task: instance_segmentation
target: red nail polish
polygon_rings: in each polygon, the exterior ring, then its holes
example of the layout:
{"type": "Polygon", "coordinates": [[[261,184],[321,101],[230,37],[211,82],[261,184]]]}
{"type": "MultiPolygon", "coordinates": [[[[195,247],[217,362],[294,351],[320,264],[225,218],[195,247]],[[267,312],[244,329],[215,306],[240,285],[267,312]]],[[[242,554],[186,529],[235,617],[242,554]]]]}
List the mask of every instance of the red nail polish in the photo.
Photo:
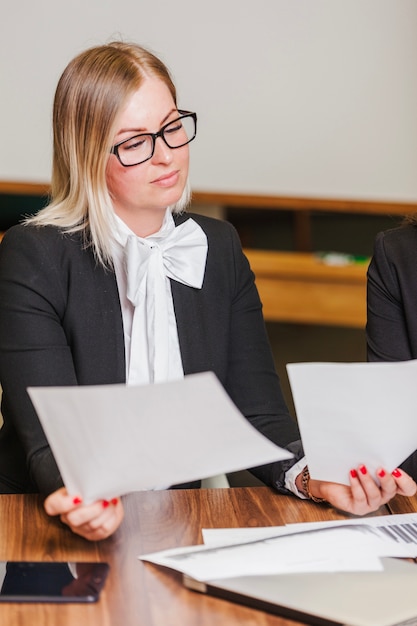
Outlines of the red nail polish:
{"type": "Polygon", "coordinates": [[[118,498],[114,498],[111,500],[111,504],[115,506],[118,504],[118,498]]]}
{"type": "Polygon", "coordinates": [[[397,468],[398,469],[395,469],[392,473],[393,476],[397,478],[402,476],[402,475],[401,471],[397,468]]]}
{"type": "Polygon", "coordinates": [[[350,470],[350,474],[352,478],[357,478],[357,473],[355,469],[351,469],[353,470],[350,470]]]}
{"type": "Polygon", "coordinates": [[[73,499],[73,503],[74,505],[78,505],[82,503],[82,499],[79,497],[74,497],[73,499]]]}
{"type": "Polygon", "coordinates": [[[386,474],[386,473],[382,468],[378,473],[378,474],[381,478],[385,476],[386,474]]]}
{"type": "Polygon", "coordinates": [[[360,471],[363,475],[365,475],[367,474],[367,469],[365,465],[363,465],[359,467],[360,471]]]}
{"type": "Polygon", "coordinates": [[[103,508],[107,508],[109,506],[109,502],[107,500],[103,500],[102,503],[103,508]]]}

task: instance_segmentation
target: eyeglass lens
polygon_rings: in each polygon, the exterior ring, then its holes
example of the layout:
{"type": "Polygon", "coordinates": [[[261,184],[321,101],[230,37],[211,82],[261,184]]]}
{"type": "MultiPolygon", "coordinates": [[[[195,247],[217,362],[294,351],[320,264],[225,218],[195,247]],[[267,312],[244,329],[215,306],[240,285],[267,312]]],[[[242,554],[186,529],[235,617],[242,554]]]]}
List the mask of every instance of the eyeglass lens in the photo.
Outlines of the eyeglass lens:
{"type": "MultiPolygon", "coordinates": [[[[126,166],[138,164],[151,158],[154,148],[154,139],[152,135],[142,134],[131,138],[118,146],[118,152],[121,162],[126,166]]],[[[167,145],[171,148],[178,148],[188,143],[194,138],[196,130],[195,119],[191,116],[185,116],[170,123],[165,126],[162,132],[162,137],[167,145]]]]}

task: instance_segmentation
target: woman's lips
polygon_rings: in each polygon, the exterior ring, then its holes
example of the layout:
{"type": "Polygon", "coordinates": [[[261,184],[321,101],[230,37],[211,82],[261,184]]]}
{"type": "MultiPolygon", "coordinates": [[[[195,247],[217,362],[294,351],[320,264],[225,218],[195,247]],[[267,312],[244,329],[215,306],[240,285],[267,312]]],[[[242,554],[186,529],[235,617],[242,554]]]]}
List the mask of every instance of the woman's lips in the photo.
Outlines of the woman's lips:
{"type": "Polygon", "coordinates": [[[179,176],[179,172],[180,171],[176,170],[172,172],[171,172],[160,177],[152,181],[152,184],[163,187],[169,187],[174,185],[178,182],[179,176]]]}

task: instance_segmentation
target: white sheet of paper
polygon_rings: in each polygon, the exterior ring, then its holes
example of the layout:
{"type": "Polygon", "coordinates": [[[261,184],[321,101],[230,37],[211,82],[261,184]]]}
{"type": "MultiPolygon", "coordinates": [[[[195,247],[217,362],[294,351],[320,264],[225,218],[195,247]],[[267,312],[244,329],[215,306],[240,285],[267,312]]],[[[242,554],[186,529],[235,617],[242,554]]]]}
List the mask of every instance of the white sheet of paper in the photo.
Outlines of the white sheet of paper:
{"type": "Polygon", "coordinates": [[[62,387],[31,387],[28,391],[39,417],[68,491],[81,496],[85,502],[122,495],[132,491],[153,489],[209,477],[220,473],[231,472],[289,458],[293,455],[272,443],[252,427],[235,406],[212,371],[187,376],[179,381],[139,386],[113,385],[62,387]]]}
{"type": "Polygon", "coordinates": [[[417,398],[415,389],[417,378],[417,360],[403,362],[353,363],[294,363],[286,365],[299,426],[311,476],[316,479],[349,484],[349,471],[364,463],[374,477],[377,467],[384,467],[389,473],[408,457],[417,447],[417,398]]]}
{"type": "Polygon", "coordinates": [[[371,528],[375,536],[381,540],[378,557],[408,557],[413,558],[417,557],[417,513],[403,514],[379,516],[370,516],[345,520],[336,520],[317,522],[291,523],[284,526],[229,528],[208,528],[202,529],[202,533],[204,544],[211,547],[222,545],[260,540],[270,537],[311,530],[326,529],[343,526],[367,526],[371,528]]]}
{"type": "Polygon", "coordinates": [[[232,543],[228,545],[198,546],[167,550],[139,556],[140,559],[171,568],[186,574],[198,580],[207,581],[220,578],[251,575],[264,575],[309,572],[362,571],[375,571],[383,569],[379,557],[382,541],[366,526],[344,526],[321,530],[314,530],[310,532],[298,532],[260,539],[239,544],[232,543]]]}

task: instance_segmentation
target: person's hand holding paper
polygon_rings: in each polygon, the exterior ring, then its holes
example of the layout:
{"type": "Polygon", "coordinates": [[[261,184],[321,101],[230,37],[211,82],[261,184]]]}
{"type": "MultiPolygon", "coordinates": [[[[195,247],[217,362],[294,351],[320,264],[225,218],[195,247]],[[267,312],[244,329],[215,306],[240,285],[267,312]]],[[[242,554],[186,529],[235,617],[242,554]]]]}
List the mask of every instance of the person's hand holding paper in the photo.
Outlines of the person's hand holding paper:
{"type": "Polygon", "coordinates": [[[303,444],[312,478],[349,485],[349,472],[364,463],[367,470],[378,482],[377,469],[382,467],[391,473],[417,448],[417,402],[415,390],[415,382],[417,378],[417,360],[395,363],[296,363],[287,365],[287,369],[303,444]]]}

